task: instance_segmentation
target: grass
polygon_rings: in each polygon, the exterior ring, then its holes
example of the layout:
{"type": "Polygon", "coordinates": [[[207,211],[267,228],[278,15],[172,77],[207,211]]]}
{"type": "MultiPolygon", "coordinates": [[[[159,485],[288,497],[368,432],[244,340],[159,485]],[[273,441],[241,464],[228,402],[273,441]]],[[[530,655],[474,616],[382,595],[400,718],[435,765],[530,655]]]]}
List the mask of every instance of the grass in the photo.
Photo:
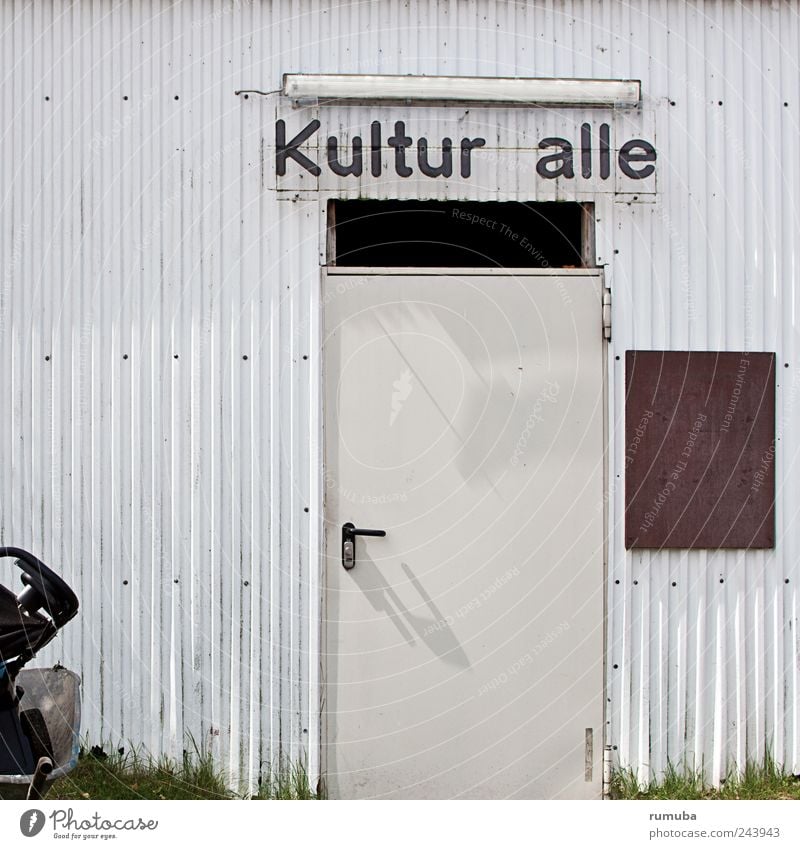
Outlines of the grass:
{"type": "Polygon", "coordinates": [[[791,799],[800,800],[800,777],[786,773],[777,764],[769,754],[762,764],[749,763],[741,773],[731,768],[717,789],[706,782],[700,769],[677,769],[670,764],[661,780],[653,781],[643,787],[639,783],[633,770],[616,770],[612,778],[611,797],[615,799],[666,800],[694,800],[717,799],[722,800],[745,799],[791,799]]]}
{"type": "Polygon", "coordinates": [[[259,794],[252,798],[282,800],[313,799],[320,798],[311,788],[307,773],[301,765],[286,765],[281,769],[272,771],[262,780],[259,794]]]}
{"type": "MultiPolygon", "coordinates": [[[[279,768],[270,770],[263,776],[258,794],[243,796],[231,791],[223,773],[216,767],[211,756],[207,754],[185,752],[180,761],[163,757],[155,759],[140,749],[106,751],[98,747],[83,749],[77,767],[65,778],[54,784],[46,798],[53,800],[91,799],[96,800],[178,799],[187,800],[238,799],[320,799],[312,788],[304,767],[284,762],[279,768]]],[[[678,769],[670,764],[662,778],[643,787],[639,783],[633,770],[616,770],[612,776],[611,797],[616,799],[665,800],[742,799],[800,799],[800,777],[785,773],[768,754],[762,764],[748,764],[741,774],[732,768],[718,789],[705,783],[701,770],[678,769]]]]}
{"type": "Polygon", "coordinates": [[[216,767],[210,755],[185,752],[180,761],[164,757],[155,759],[141,749],[126,752],[120,749],[107,752],[99,747],[82,750],[77,767],[66,777],[53,784],[47,796],[48,800],[78,800],[83,799],[106,800],[161,800],[298,799],[317,799],[304,768],[299,765],[287,765],[271,770],[262,781],[257,795],[238,795],[230,790],[223,773],[216,767]]]}

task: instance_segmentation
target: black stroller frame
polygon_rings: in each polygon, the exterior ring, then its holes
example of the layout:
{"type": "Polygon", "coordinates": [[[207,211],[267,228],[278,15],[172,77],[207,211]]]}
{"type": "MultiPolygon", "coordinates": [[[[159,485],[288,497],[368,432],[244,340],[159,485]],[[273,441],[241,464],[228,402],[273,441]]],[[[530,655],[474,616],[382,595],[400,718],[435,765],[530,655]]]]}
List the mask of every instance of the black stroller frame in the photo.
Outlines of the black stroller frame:
{"type": "Polygon", "coordinates": [[[59,630],[77,614],[79,606],[78,597],[63,580],[35,556],[20,548],[0,546],[0,558],[15,558],[24,587],[17,595],[0,584],[0,797],[17,796],[27,786],[27,798],[41,798],[46,785],[73,767],[79,725],[78,677],[60,666],[50,670],[22,670],[36,653],[53,640],[59,630]],[[70,705],[69,716],[64,715],[64,705],[70,705]],[[54,745],[57,739],[60,744],[57,754],[54,745]]]}

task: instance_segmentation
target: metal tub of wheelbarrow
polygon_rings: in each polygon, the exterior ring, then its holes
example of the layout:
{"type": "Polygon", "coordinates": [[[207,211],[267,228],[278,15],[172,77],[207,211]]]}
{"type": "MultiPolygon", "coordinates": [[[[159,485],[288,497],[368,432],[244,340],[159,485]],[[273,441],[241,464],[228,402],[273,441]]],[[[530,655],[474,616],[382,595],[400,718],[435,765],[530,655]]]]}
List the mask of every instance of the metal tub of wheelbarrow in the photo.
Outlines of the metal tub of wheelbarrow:
{"type": "Polygon", "coordinates": [[[29,775],[0,775],[0,799],[30,799],[43,798],[54,782],[62,778],[74,769],[78,761],[81,705],[80,698],[80,679],[77,674],[65,668],[56,666],[52,668],[28,668],[20,671],[15,683],[24,690],[20,705],[21,712],[38,708],[47,733],[39,736],[45,748],[49,743],[50,752],[41,750],[36,773],[29,775]]]}

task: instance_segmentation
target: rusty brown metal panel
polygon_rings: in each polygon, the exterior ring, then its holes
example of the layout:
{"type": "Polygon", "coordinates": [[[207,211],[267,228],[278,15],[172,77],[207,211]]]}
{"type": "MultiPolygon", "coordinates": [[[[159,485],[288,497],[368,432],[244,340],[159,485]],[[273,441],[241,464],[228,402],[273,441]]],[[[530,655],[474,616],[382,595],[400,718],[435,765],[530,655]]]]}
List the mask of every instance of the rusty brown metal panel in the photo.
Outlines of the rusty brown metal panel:
{"type": "Polygon", "coordinates": [[[626,548],[774,548],[775,440],[775,354],[769,353],[649,351],[627,351],[626,356],[626,381],[625,530],[626,548]]]}

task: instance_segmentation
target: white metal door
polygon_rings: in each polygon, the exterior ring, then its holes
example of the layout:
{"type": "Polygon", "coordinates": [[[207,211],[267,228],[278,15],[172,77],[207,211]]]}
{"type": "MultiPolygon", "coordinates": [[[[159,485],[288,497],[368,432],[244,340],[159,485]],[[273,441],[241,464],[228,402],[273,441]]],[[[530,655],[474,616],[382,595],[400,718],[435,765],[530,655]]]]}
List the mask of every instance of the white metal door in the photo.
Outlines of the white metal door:
{"type": "Polygon", "coordinates": [[[602,784],[604,603],[604,348],[601,315],[601,277],[596,273],[327,273],[324,282],[326,620],[324,653],[325,703],[324,773],[330,798],[398,797],[403,798],[598,798],[602,784]],[[386,530],[385,538],[356,537],[354,569],[342,568],[342,525],[349,521],[359,528],[386,530]]]}

